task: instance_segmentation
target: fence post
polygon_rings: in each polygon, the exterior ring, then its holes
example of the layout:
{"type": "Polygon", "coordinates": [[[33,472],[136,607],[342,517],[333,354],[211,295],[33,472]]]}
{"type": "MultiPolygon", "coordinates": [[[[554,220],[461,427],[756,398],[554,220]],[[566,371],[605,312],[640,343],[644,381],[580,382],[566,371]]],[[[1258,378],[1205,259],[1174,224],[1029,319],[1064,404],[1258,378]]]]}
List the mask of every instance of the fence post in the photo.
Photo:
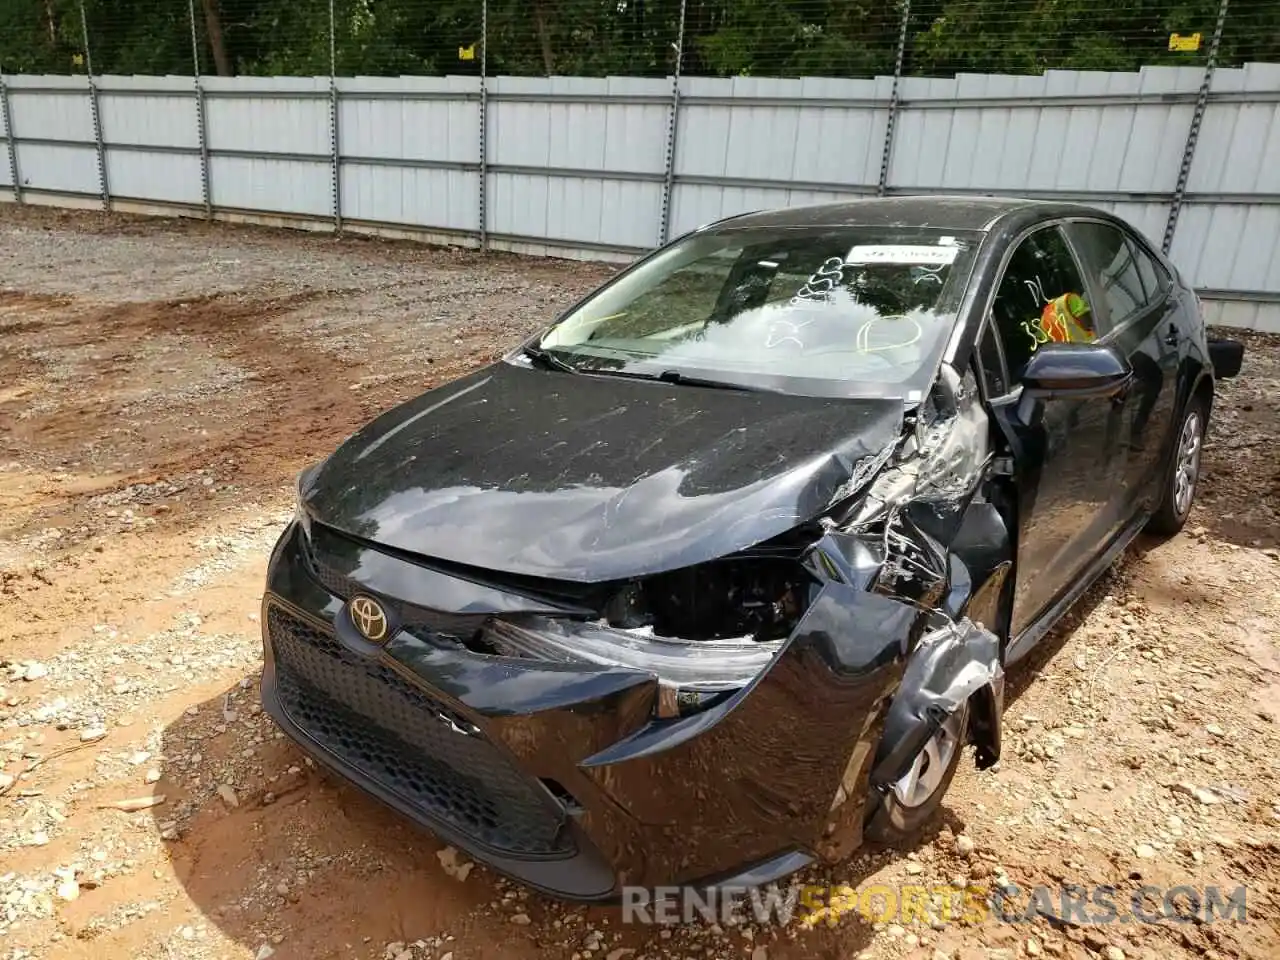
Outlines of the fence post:
{"type": "Polygon", "coordinates": [[[1176,185],[1170,205],[1170,209],[1162,245],[1162,252],[1168,256],[1171,249],[1182,204],[1186,189],[1215,68],[1218,51],[1227,13],[1229,0],[1221,0],[1202,80],[1188,132],[1176,185]]]}
{"type": "Polygon", "coordinates": [[[80,1],[80,12],[91,113],[97,156],[97,164],[99,184],[99,191],[104,210],[110,212],[111,204],[99,102],[98,91],[94,78],[87,24],[87,17],[83,0],[80,1]]]}
{"type": "Polygon", "coordinates": [[[331,158],[332,203],[335,231],[340,235],[343,231],[343,223],[341,199],[341,167],[339,117],[339,95],[336,82],[336,24],[334,0],[329,0],[330,48],[329,92],[330,108],[331,158]]]}
{"type": "Polygon", "coordinates": [[[899,89],[903,69],[910,11],[910,0],[902,0],[902,8],[897,50],[891,91],[877,192],[877,196],[884,196],[888,188],[888,179],[893,147],[893,142],[899,98],[899,89]]]}
{"type": "Polygon", "coordinates": [[[13,126],[8,87],[0,70],[0,107],[3,117],[8,155],[15,201],[20,204],[24,202],[17,153],[17,145],[13,126]]]}
{"type": "Polygon", "coordinates": [[[482,26],[479,97],[479,171],[478,194],[478,217],[479,245],[482,251],[488,251],[487,210],[487,46],[487,0],[482,0],[482,26]]]}
{"type": "Polygon", "coordinates": [[[210,162],[206,126],[206,114],[205,99],[201,76],[199,45],[194,0],[188,0],[193,59],[195,99],[197,128],[201,160],[201,191],[206,220],[212,220],[212,208],[210,178],[210,162]]]}
{"type": "Polygon", "coordinates": [[[681,0],[676,48],[676,59],[672,77],[671,102],[669,110],[665,157],[665,173],[662,193],[658,245],[665,245],[669,239],[674,183],[680,101],[680,81],[682,73],[683,47],[686,18],[686,0],[681,0]]]}

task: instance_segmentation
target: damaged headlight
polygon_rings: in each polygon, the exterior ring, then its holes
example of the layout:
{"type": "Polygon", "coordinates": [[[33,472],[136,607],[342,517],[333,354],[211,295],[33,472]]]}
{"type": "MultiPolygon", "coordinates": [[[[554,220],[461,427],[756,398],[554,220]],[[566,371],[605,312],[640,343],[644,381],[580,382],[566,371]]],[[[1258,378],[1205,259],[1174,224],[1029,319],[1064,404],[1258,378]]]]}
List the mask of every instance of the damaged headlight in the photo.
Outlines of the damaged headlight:
{"type": "Polygon", "coordinates": [[[748,684],[768,666],[807,609],[816,581],[790,550],[776,546],[760,555],[731,557],[619,584],[594,620],[586,622],[564,618],[527,617],[494,620],[485,633],[486,644],[502,655],[567,662],[583,662],[650,673],[659,680],[657,715],[669,718],[703,709],[748,684]]]}
{"type": "Polygon", "coordinates": [[[652,627],[624,629],[597,622],[584,622],[530,616],[517,622],[497,619],[488,626],[486,638],[504,655],[565,662],[588,662],[605,666],[639,670],[654,674],[663,686],[683,690],[713,693],[737,689],[748,683],[768,665],[785,640],[757,641],[749,637],[695,641],[681,640],[654,635],[652,627]]]}
{"type": "Polygon", "coordinates": [[[295,507],[294,520],[300,528],[304,538],[310,539],[310,516],[304,505],[299,487],[295,492],[295,507]]]}

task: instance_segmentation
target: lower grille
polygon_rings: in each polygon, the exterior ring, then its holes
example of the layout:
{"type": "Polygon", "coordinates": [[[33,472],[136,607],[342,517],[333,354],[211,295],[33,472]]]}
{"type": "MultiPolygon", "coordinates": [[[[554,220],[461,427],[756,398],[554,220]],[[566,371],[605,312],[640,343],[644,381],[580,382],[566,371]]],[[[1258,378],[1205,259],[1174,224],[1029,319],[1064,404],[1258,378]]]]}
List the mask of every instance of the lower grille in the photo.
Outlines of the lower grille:
{"type": "Polygon", "coordinates": [[[409,682],[390,667],[347,650],[333,636],[273,606],[268,609],[268,629],[277,672],[277,689],[281,705],[292,721],[321,746],[384,787],[427,818],[441,821],[496,851],[525,856],[555,856],[573,853],[572,843],[563,829],[563,816],[538,785],[521,774],[471,721],[409,682]]]}

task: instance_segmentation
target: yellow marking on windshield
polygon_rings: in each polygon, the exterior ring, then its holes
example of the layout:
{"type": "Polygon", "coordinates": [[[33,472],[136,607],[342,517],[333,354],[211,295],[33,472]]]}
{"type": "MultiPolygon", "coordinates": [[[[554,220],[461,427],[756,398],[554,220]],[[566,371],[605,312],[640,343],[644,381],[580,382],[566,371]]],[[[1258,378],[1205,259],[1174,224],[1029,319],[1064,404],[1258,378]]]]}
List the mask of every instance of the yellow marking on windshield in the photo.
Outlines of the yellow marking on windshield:
{"type": "Polygon", "coordinates": [[[907,315],[884,317],[875,317],[867,321],[859,328],[856,338],[856,350],[863,354],[903,348],[911,346],[918,342],[923,336],[923,330],[920,323],[907,315]],[[915,333],[911,338],[902,342],[879,346],[870,346],[870,330],[875,324],[886,320],[905,321],[915,326],[915,333]]]}

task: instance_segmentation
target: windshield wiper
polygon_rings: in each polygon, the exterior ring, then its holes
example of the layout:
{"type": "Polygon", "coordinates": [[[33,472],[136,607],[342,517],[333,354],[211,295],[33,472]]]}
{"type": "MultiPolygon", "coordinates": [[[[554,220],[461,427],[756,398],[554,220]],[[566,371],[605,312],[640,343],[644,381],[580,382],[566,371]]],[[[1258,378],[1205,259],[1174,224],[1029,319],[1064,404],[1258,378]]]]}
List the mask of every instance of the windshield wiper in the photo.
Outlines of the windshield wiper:
{"type": "Polygon", "coordinates": [[[522,354],[547,368],[575,374],[580,372],[577,368],[552,354],[548,351],[533,344],[526,344],[522,349],[522,354]]]}
{"type": "Polygon", "coordinates": [[[760,389],[745,384],[727,381],[690,376],[673,369],[664,371],[657,375],[657,379],[667,382],[684,385],[688,385],[716,389],[722,389],[742,391],[750,391],[760,389]]]}
{"type": "Polygon", "coordinates": [[[749,392],[764,390],[762,388],[740,383],[699,377],[687,375],[675,369],[668,369],[656,374],[630,371],[599,369],[592,369],[587,373],[598,376],[609,376],[658,381],[682,385],[749,392]]]}

